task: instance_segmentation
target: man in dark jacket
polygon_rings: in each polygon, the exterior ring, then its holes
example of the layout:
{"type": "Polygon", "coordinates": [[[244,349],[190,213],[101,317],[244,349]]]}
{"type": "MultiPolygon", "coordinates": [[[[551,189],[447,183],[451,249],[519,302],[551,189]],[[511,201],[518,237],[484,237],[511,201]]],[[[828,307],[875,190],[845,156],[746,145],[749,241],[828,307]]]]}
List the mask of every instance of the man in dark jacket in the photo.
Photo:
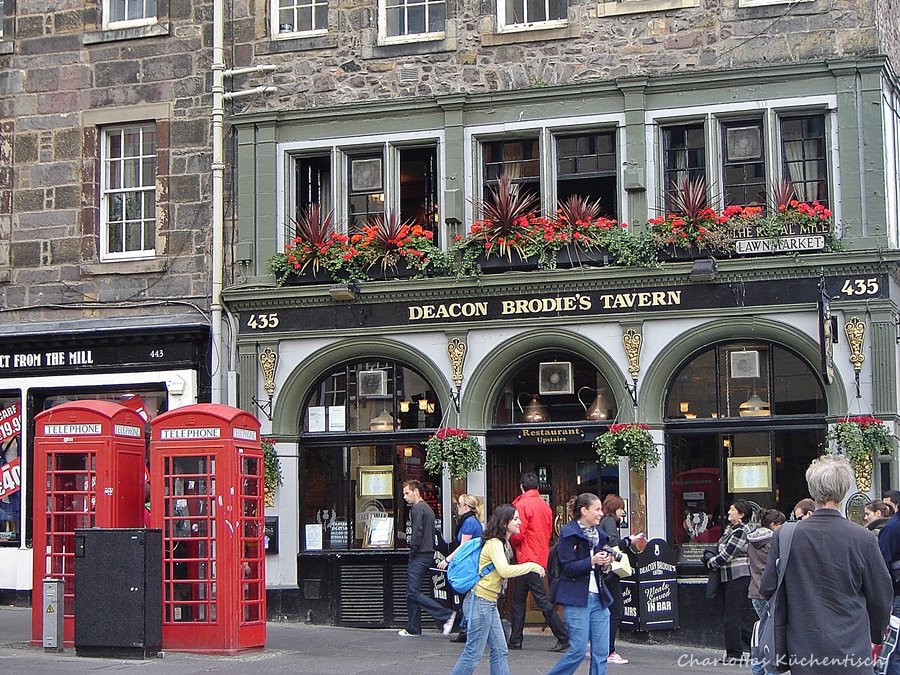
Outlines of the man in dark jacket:
{"type": "Polygon", "coordinates": [[[421,590],[422,581],[429,568],[434,562],[434,542],[435,518],[433,510],[422,498],[422,486],[420,482],[412,480],[403,483],[403,497],[410,506],[410,515],[411,531],[408,543],[410,549],[407,572],[408,581],[407,590],[408,621],[406,627],[397,633],[402,637],[413,637],[421,634],[421,615],[423,607],[441,624],[442,634],[449,635],[457,614],[439,604],[436,600],[423,594],[421,590]]]}
{"type": "MultiPolygon", "coordinates": [[[[871,653],[872,644],[880,644],[889,618],[892,593],[891,580],[875,540],[869,532],[841,516],[839,509],[841,502],[854,484],[854,471],[843,457],[825,455],[812,463],[805,474],[810,494],[818,505],[810,517],[796,524],[784,574],[787,612],[787,647],[792,675],[829,675],[872,674],[871,653]]],[[[777,562],[780,556],[781,527],[775,534],[760,587],[761,596],[771,598],[777,583],[777,562]]]]}
{"type": "MultiPolygon", "coordinates": [[[[539,482],[537,475],[532,472],[525,472],[520,479],[522,494],[513,501],[521,521],[520,533],[511,536],[510,542],[516,554],[516,563],[534,562],[546,569],[548,561],[549,543],[552,531],[553,512],[549,505],[542,499],[538,490],[539,482]]],[[[546,592],[543,578],[536,573],[529,573],[514,580],[512,596],[511,634],[508,643],[510,649],[521,649],[525,622],[527,593],[531,592],[535,605],[542,613],[558,642],[549,651],[562,652],[569,648],[567,629],[546,592]]]]}
{"type": "Polygon", "coordinates": [[[879,547],[893,579],[893,597],[891,634],[885,643],[884,652],[892,648],[891,654],[883,653],[882,656],[888,659],[886,675],[900,675],[900,649],[897,645],[900,626],[900,510],[898,513],[891,517],[883,527],[878,538],[879,547]]]}

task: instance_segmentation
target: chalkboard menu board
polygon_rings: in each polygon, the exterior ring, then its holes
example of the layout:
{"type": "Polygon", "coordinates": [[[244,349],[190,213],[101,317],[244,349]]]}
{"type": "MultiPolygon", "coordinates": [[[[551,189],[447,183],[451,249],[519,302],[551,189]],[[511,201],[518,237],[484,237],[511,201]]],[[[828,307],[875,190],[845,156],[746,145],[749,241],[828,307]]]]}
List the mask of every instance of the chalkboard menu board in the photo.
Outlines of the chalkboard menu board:
{"type": "Polygon", "coordinates": [[[646,631],[678,628],[678,594],[676,572],[676,554],[670,545],[662,539],[653,539],[647,543],[645,550],[636,556],[632,554],[632,565],[636,571],[634,575],[621,581],[624,605],[624,615],[621,624],[623,628],[646,631]]]}

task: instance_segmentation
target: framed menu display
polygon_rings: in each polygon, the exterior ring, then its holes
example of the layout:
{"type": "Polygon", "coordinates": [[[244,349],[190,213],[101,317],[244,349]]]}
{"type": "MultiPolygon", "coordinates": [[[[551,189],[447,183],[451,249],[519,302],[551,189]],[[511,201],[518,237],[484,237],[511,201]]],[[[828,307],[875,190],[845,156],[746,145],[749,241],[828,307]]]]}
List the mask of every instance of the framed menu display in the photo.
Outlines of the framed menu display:
{"type": "Polygon", "coordinates": [[[368,525],[363,543],[363,548],[392,548],[394,541],[394,520],[392,516],[387,515],[379,517],[373,517],[368,520],[368,525]]]}
{"type": "Polygon", "coordinates": [[[390,465],[379,465],[377,466],[359,466],[359,472],[358,489],[360,497],[364,497],[380,499],[393,498],[393,467],[390,465]]]}
{"type": "Polygon", "coordinates": [[[748,457],[728,457],[728,490],[732,493],[747,493],[768,492],[772,491],[772,465],[770,456],[752,456],[748,457]]]}

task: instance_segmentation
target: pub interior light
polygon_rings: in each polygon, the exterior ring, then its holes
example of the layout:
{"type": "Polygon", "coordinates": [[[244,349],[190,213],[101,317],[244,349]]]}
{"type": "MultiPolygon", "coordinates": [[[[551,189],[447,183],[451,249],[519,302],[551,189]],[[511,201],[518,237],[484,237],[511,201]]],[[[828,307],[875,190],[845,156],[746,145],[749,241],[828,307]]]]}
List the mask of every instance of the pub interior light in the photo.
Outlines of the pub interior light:
{"type": "Polygon", "coordinates": [[[394,418],[384,409],[381,414],[372,419],[370,423],[370,431],[394,431],[394,418]]]}
{"type": "Polygon", "coordinates": [[[334,300],[343,301],[352,301],[356,299],[360,290],[355,284],[349,283],[337,283],[339,284],[334,284],[329,287],[329,294],[334,300]]]}
{"type": "Polygon", "coordinates": [[[739,415],[742,417],[762,417],[770,415],[770,408],[769,403],[760,398],[754,390],[749,398],[739,406],[739,415]]]}
{"type": "Polygon", "coordinates": [[[410,409],[411,401],[404,400],[399,402],[399,406],[400,412],[404,413],[408,413],[410,409]]]}

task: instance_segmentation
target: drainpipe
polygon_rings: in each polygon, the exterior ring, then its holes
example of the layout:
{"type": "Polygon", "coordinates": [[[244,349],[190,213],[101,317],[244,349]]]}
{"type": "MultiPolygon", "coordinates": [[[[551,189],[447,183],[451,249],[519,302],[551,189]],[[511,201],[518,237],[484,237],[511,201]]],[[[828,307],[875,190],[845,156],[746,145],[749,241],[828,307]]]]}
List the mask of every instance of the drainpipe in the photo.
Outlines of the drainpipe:
{"type": "Polygon", "coordinates": [[[213,0],[212,88],[212,108],[211,112],[212,134],[212,226],[213,230],[211,284],[211,402],[222,403],[223,379],[223,366],[228,361],[224,357],[222,290],[223,286],[225,258],[224,253],[224,131],[225,101],[240,97],[276,92],[276,87],[266,86],[225,94],[225,77],[241,74],[270,72],[275,70],[275,66],[259,66],[228,71],[225,67],[224,42],[225,8],[224,0],[213,0]]]}

